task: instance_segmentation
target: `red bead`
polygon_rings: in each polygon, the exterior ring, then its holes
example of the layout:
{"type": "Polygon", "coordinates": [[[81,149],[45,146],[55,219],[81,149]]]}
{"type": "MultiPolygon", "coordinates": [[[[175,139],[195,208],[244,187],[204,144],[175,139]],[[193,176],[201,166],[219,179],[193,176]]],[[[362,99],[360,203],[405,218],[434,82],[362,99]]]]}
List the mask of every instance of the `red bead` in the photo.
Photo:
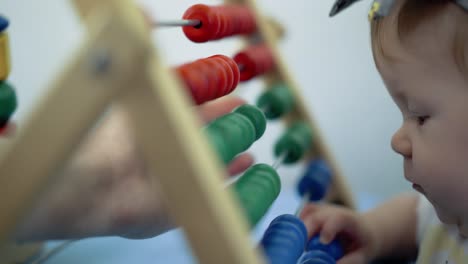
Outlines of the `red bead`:
{"type": "Polygon", "coordinates": [[[216,74],[221,78],[217,95],[215,98],[228,94],[231,90],[231,86],[233,85],[233,81],[234,81],[232,70],[231,70],[229,65],[223,60],[219,58],[215,57],[211,57],[210,62],[214,68],[218,68],[216,74]]]}
{"type": "Polygon", "coordinates": [[[201,4],[197,4],[189,8],[183,15],[183,19],[198,20],[202,23],[197,26],[184,26],[183,31],[190,40],[197,43],[220,39],[224,37],[241,34],[253,34],[256,30],[256,26],[254,14],[248,7],[236,5],[209,6],[201,4]]]}
{"type": "Polygon", "coordinates": [[[251,46],[235,55],[234,60],[239,66],[241,68],[240,73],[240,80],[245,81],[249,80],[257,76],[265,73],[273,69],[274,65],[274,59],[272,54],[269,48],[265,45],[254,45],[256,46],[251,46]]]}
{"type": "Polygon", "coordinates": [[[6,130],[7,130],[8,126],[6,123],[5,125],[1,126],[0,127],[0,135],[3,135],[6,130]]]}
{"type": "Polygon", "coordinates": [[[11,135],[15,132],[16,128],[16,127],[15,123],[10,121],[10,122],[5,123],[2,125],[0,125],[0,137],[7,137],[11,135]]]}
{"type": "Polygon", "coordinates": [[[240,75],[238,67],[234,60],[224,55],[216,55],[210,57],[182,65],[175,69],[176,72],[188,88],[195,103],[200,104],[226,95],[233,91],[237,86],[240,79],[240,75]]]}
{"type": "Polygon", "coordinates": [[[209,101],[219,96],[220,90],[224,90],[225,82],[225,78],[221,75],[219,65],[211,60],[205,59],[204,58],[203,63],[205,69],[204,73],[210,81],[209,86],[207,87],[199,87],[199,91],[202,92],[203,102],[209,101]]]}
{"type": "Polygon", "coordinates": [[[233,77],[234,79],[231,87],[229,87],[230,91],[234,90],[237,86],[240,80],[240,73],[239,68],[236,62],[232,59],[226,56],[222,55],[216,55],[212,57],[215,57],[221,59],[227,63],[232,71],[233,77]]]}

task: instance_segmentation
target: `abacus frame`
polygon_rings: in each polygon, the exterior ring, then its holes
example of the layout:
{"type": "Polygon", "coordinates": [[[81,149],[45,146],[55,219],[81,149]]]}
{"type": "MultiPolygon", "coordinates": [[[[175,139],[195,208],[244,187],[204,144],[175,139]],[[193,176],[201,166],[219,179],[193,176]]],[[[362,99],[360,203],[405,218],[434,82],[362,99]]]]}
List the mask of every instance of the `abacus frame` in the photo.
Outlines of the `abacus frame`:
{"type": "MultiPolygon", "coordinates": [[[[191,102],[177,77],[163,63],[150,39],[143,15],[130,0],[73,0],[88,29],[87,40],[26,121],[22,128],[11,141],[1,145],[0,160],[0,192],[9,199],[0,199],[0,241],[6,241],[18,222],[26,213],[35,199],[48,184],[95,122],[100,114],[112,103],[120,104],[129,112],[139,145],[145,154],[151,174],[163,190],[172,217],[184,230],[195,254],[202,263],[264,263],[263,256],[249,243],[248,226],[232,194],[223,187],[224,169],[199,129],[201,125],[190,109],[191,102]],[[148,115],[159,122],[147,122],[148,115]]],[[[280,80],[290,88],[296,101],[295,109],[285,121],[306,120],[314,131],[315,143],[306,160],[319,156],[325,159],[331,168],[334,176],[331,190],[326,199],[353,208],[354,203],[342,175],[325,144],[315,122],[309,114],[295,82],[289,73],[276,47],[276,35],[260,13],[254,0],[225,0],[229,4],[245,4],[254,11],[260,37],[271,49],[276,62],[276,69],[264,77],[266,85],[280,80]]]]}

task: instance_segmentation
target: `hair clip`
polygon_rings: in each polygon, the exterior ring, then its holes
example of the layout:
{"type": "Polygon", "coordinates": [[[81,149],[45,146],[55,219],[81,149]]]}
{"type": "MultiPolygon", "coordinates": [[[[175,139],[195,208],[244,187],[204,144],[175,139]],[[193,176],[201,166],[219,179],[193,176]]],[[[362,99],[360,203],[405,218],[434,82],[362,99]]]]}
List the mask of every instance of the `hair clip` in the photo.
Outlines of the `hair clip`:
{"type": "Polygon", "coordinates": [[[390,12],[395,2],[395,0],[374,0],[372,4],[371,8],[368,14],[368,18],[370,22],[371,21],[387,16],[390,12]]]}
{"type": "Polygon", "coordinates": [[[334,16],[342,11],[346,9],[350,6],[356,2],[361,1],[359,0],[336,0],[329,14],[330,17],[334,16]]]}

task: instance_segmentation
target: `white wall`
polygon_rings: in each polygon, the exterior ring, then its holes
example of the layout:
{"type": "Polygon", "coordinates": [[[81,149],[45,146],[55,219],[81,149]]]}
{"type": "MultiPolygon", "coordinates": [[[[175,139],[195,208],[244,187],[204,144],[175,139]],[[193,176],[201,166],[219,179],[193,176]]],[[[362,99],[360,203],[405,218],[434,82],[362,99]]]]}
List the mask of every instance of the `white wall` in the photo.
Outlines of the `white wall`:
{"type": "MultiPolygon", "coordinates": [[[[330,19],[328,15],[333,0],[312,1],[306,0],[284,1],[258,0],[262,11],[277,18],[287,29],[287,37],[280,45],[282,54],[301,87],[310,111],[316,118],[328,144],[347,177],[353,191],[361,196],[371,195],[380,199],[409,188],[403,179],[400,158],[390,150],[390,138],[400,121],[400,116],[386,92],[374,67],[370,50],[367,17],[368,2],[359,3],[336,18],[330,19]]],[[[0,4],[0,12],[9,18],[13,69],[10,80],[17,88],[20,107],[14,119],[23,120],[45,88],[80,44],[84,33],[68,1],[60,0],[2,0],[0,4]]],[[[170,66],[216,53],[232,55],[238,46],[236,41],[228,40],[215,43],[196,45],[185,39],[180,29],[161,29],[154,33],[155,43],[170,66]]],[[[169,1],[148,0],[142,1],[155,16],[161,20],[179,18],[187,7],[198,2],[185,0],[169,1]]],[[[267,135],[253,149],[259,162],[271,162],[271,148],[273,141],[279,134],[282,125],[273,124],[267,135]]],[[[258,93],[259,83],[255,82],[240,89],[240,94],[253,102],[258,93]]],[[[285,177],[297,175],[300,169],[284,168],[285,177]]],[[[216,1],[200,1],[204,3],[219,3],[216,1]]]]}

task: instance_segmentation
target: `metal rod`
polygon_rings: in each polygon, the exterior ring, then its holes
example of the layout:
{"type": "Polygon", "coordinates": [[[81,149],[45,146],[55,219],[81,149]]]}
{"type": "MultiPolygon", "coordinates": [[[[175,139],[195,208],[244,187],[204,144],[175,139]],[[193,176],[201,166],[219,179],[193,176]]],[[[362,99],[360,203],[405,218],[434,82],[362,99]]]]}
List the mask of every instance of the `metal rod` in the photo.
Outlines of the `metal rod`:
{"type": "Polygon", "coordinates": [[[310,193],[305,193],[305,194],[302,199],[295,213],[295,216],[299,217],[306,204],[309,202],[310,197],[310,193]]]}
{"type": "Polygon", "coordinates": [[[279,167],[284,161],[288,155],[288,152],[287,152],[280,153],[282,154],[278,156],[278,157],[274,162],[272,166],[276,171],[279,167]]]}
{"type": "Polygon", "coordinates": [[[260,108],[259,108],[264,114],[268,111],[269,111],[270,108],[269,105],[265,105],[263,106],[260,108]]]}
{"type": "Polygon", "coordinates": [[[57,254],[62,251],[73,243],[79,240],[77,239],[75,240],[69,240],[62,243],[52,249],[37,259],[30,263],[33,264],[42,264],[57,254]]]}
{"type": "Polygon", "coordinates": [[[183,19],[179,20],[161,21],[157,21],[153,22],[153,27],[168,27],[187,26],[199,26],[201,25],[201,21],[199,20],[188,20],[183,19]]]}

